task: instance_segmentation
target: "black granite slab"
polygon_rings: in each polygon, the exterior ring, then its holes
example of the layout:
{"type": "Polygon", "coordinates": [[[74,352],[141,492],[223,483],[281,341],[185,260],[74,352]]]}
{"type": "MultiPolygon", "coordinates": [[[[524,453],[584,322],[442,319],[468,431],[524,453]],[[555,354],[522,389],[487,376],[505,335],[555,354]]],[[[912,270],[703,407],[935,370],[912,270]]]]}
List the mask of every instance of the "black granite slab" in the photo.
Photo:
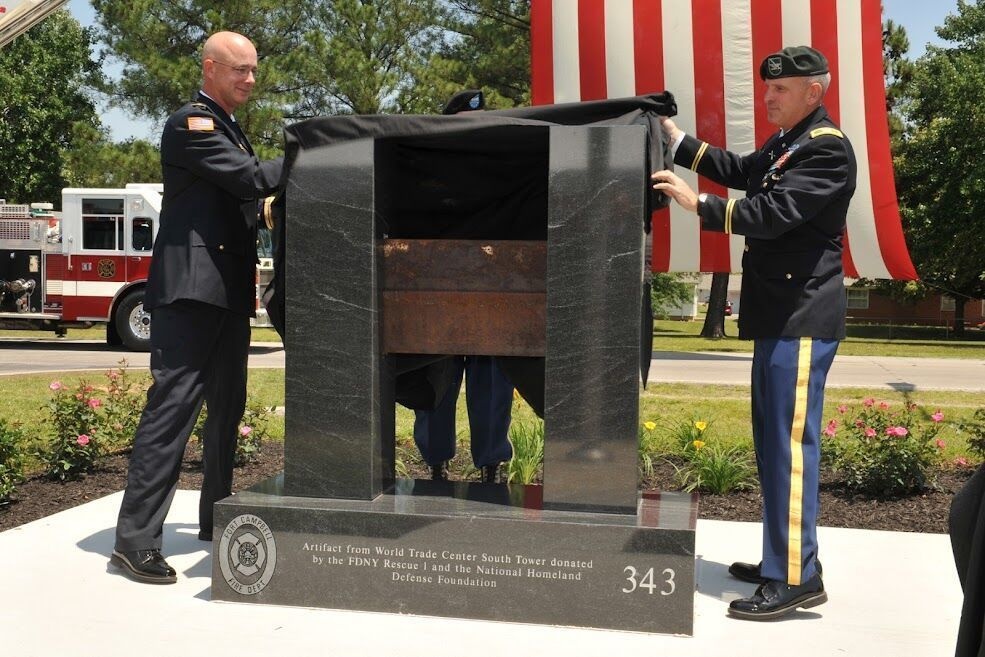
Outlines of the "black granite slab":
{"type": "Polygon", "coordinates": [[[692,631],[694,580],[694,531],[697,513],[695,497],[681,493],[642,498],[637,516],[544,510],[539,487],[397,480],[395,490],[372,501],[332,500],[283,496],[283,478],[219,502],[215,509],[217,533],[214,545],[212,600],[332,608],[690,635],[692,631]]]}
{"type": "Polygon", "coordinates": [[[548,220],[547,331],[545,405],[544,497],[547,506],[635,514],[638,491],[637,465],[640,316],[644,208],[645,204],[645,135],[641,126],[613,128],[597,127],[552,127],[550,133],[550,162],[548,220]]]}
{"type": "Polygon", "coordinates": [[[300,152],[293,168],[287,193],[286,260],[286,353],[285,472],[289,494],[370,500],[392,483],[394,468],[394,411],[391,361],[380,354],[377,242],[383,235],[374,217],[374,140],[362,140],[300,152]]]}

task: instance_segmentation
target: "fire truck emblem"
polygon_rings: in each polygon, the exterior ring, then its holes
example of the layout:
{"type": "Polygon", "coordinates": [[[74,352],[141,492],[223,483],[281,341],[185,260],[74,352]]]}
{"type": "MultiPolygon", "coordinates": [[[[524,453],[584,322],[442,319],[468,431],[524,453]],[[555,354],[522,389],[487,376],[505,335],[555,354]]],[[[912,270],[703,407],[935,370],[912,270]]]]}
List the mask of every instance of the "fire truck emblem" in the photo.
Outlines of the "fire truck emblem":
{"type": "Polygon", "coordinates": [[[220,538],[217,553],[220,567],[224,580],[235,591],[244,595],[255,595],[267,587],[273,575],[276,564],[276,547],[273,535],[268,525],[260,518],[250,513],[236,517],[227,525],[220,538]]]}
{"type": "Polygon", "coordinates": [[[97,273],[102,278],[113,278],[116,273],[116,266],[115,261],[108,259],[100,259],[97,264],[97,273]]]}

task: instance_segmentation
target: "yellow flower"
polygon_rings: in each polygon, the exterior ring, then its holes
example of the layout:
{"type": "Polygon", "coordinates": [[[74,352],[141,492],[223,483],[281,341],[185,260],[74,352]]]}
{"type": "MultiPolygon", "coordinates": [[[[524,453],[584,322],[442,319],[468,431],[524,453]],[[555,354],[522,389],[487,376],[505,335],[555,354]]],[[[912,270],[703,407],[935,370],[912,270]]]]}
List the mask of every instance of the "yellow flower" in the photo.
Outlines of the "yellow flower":
{"type": "Polygon", "coordinates": [[[698,430],[699,432],[703,432],[706,428],[707,426],[707,422],[703,421],[696,421],[695,420],[694,425],[698,430]]]}
{"type": "Polygon", "coordinates": [[[696,450],[700,450],[701,449],[705,446],[705,442],[701,440],[697,440],[693,441],[693,446],[694,446],[696,450]]]}
{"type": "Polygon", "coordinates": [[[654,430],[656,426],[655,422],[651,421],[648,421],[643,424],[644,428],[648,431],[652,431],[654,430]]]}

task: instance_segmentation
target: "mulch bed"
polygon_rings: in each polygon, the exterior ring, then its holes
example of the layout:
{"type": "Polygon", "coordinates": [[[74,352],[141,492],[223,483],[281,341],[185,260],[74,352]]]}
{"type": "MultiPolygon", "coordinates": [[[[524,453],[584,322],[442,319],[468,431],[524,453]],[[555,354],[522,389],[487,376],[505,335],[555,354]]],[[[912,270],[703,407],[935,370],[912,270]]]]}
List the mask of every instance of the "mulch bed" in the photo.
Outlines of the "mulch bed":
{"type": "MultiPolygon", "coordinates": [[[[907,497],[887,499],[852,495],[828,472],[822,472],[820,525],[827,526],[913,532],[946,533],[951,499],[973,473],[975,468],[947,469],[938,473],[936,489],[907,497]]],[[[96,471],[77,481],[62,483],[33,477],[18,487],[11,502],[0,507],[0,531],[5,530],[90,501],[123,489],[126,483],[127,455],[114,455],[101,460],[96,471]]],[[[709,519],[758,522],[761,518],[761,500],[757,489],[725,495],[702,495],[699,506],[699,517],[709,519]]],[[[283,470],[283,442],[265,442],[255,461],[235,470],[233,490],[243,490],[283,470]]],[[[198,490],[201,484],[200,455],[195,445],[186,450],[178,488],[198,490]]],[[[673,468],[669,463],[656,464],[654,476],[647,482],[649,488],[656,490],[674,490],[673,468]]],[[[412,468],[412,475],[425,478],[426,473],[412,468]]]]}

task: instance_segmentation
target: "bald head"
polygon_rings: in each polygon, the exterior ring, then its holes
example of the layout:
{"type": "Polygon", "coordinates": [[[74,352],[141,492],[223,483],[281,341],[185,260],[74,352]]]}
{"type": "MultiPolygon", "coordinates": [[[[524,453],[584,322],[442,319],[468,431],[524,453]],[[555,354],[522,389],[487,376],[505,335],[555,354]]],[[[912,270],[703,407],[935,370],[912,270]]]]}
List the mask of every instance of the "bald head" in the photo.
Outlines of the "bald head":
{"type": "Polygon", "coordinates": [[[255,82],[258,58],[256,50],[251,41],[244,36],[235,32],[223,31],[211,35],[204,44],[202,54],[203,91],[212,98],[230,114],[249,99],[255,82]]]}

